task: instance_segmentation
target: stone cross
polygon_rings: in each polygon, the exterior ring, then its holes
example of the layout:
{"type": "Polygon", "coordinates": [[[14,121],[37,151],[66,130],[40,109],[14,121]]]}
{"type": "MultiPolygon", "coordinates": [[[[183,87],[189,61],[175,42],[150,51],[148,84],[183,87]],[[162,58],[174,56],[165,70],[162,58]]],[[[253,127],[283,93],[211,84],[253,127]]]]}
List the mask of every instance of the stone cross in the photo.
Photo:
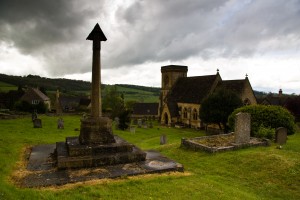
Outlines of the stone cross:
{"type": "Polygon", "coordinates": [[[91,116],[95,118],[100,118],[98,117],[102,116],[101,95],[101,66],[100,54],[101,48],[101,41],[106,41],[107,39],[101,29],[98,23],[97,23],[91,33],[88,35],[87,40],[92,40],[93,42],[93,48],[92,69],[92,85],[91,106],[91,116]]]}

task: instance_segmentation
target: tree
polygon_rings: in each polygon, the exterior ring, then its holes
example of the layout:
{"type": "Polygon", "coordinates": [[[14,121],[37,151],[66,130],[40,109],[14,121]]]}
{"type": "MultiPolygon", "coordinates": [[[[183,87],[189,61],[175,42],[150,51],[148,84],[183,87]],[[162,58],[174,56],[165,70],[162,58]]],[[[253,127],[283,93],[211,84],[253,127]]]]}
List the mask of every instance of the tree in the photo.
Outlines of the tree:
{"type": "Polygon", "coordinates": [[[300,121],[300,96],[294,96],[289,98],[288,98],[285,104],[285,107],[295,116],[296,120],[296,121],[300,121]]]}
{"type": "Polygon", "coordinates": [[[243,106],[242,101],[237,94],[230,90],[227,90],[223,88],[221,88],[217,90],[212,94],[205,99],[202,102],[199,115],[201,120],[205,123],[209,124],[210,123],[214,123],[219,125],[220,130],[223,130],[222,126],[224,127],[224,131],[226,132],[228,131],[227,120],[229,115],[237,108],[243,106]]]}
{"type": "Polygon", "coordinates": [[[106,94],[103,99],[103,103],[102,106],[104,110],[111,110],[112,114],[112,119],[119,116],[120,114],[124,109],[124,101],[118,92],[116,86],[114,86],[109,89],[106,90],[106,94]]]}
{"type": "Polygon", "coordinates": [[[131,120],[130,117],[130,112],[129,110],[125,110],[125,109],[120,113],[119,118],[119,123],[118,128],[122,130],[126,130],[129,126],[131,120]]]}

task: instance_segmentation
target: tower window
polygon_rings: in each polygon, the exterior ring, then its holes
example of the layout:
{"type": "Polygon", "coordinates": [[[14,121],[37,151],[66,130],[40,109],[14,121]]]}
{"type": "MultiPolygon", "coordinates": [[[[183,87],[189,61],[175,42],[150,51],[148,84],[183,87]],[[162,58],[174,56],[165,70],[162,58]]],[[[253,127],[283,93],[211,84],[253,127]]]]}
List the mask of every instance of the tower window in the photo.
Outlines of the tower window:
{"type": "Polygon", "coordinates": [[[164,85],[166,88],[169,84],[169,79],[168,75],[165,75],[164,80],[164,85]]]}

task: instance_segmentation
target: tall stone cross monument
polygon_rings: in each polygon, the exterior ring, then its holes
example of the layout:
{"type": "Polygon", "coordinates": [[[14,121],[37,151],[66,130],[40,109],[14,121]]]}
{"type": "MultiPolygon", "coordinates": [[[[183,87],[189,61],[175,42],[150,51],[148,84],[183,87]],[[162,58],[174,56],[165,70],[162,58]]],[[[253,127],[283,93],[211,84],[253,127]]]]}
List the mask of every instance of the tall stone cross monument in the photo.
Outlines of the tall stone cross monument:
{"type": "Polygon", "coordinates": [[[81,120],[81,127],[79,139],[81,144],[102,144],[111,143],[115,142],[111,127],[111,120],[105,117],[102,117],[101,94],[101,61],[100,57],[101,45],[101,41],[106,41],[107,39],[100,27],[98,23],[97,23],[91,33],[88,35],[87,40],[92,40],[93,42],[92,70],[92,80],[91,103],[91,115],[87,118],[81,120]]]}
{"type": "Polygon", "coordinates": [[[101,29],[98,23],[97,23],[91,33],[88,35],[87,40],[92,40],[93,42],[93,46],[92,67],[92,80],[91,111],[91,116],[95,118],[102,116],[101,97],[101,60],[100,56],[101,46],[101,41],[106,41],[107,39],[101,29]]]}

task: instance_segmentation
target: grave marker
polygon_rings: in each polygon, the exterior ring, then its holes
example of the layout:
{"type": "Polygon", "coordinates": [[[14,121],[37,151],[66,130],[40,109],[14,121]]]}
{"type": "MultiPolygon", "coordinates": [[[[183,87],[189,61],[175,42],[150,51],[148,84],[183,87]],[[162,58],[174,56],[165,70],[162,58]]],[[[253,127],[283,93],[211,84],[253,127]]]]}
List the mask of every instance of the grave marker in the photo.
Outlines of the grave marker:
{"type": "Polygon", "coordinates": [[[275,140],[276,143],[280,145],[285,144],[287,140],[287,129],[283,127],[280,127],[276,129],[275,140]]]}
{"type": "Polygon", "coordinates": [[[236,113],[235,126],[235,133],[234,131],[235,137],[235,143],[239,144],[248,143],[250,142],[250,138],[251,122],[251,115],[248,113],[238,113],[237,115],[236,113]]]}

